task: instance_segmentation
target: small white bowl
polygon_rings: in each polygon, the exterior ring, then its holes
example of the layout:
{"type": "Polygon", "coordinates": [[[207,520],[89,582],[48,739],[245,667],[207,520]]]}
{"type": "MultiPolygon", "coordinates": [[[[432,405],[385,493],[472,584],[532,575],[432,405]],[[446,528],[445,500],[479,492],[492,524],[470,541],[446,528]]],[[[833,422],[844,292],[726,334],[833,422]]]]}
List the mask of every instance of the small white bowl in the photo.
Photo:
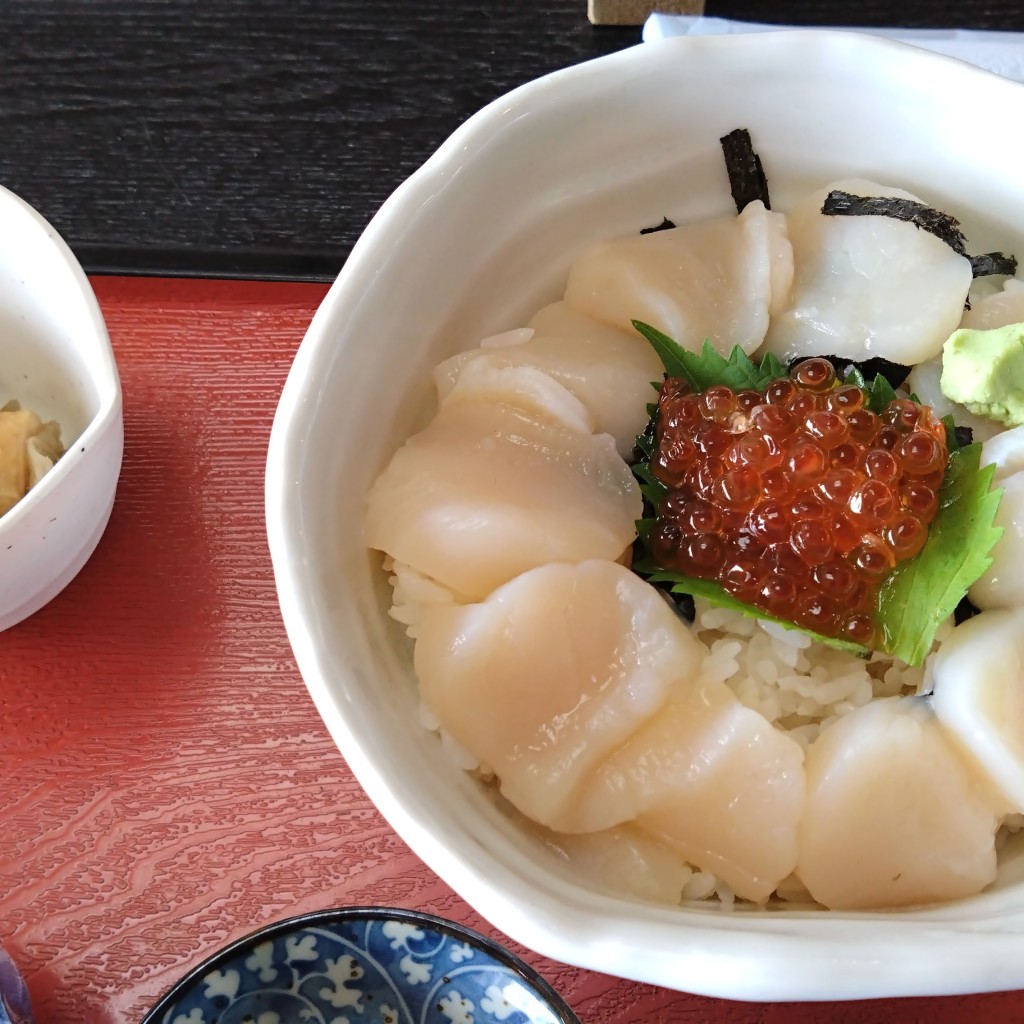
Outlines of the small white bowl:
{"type": "Polygon", "coordinates": [[[74,578],[96,547],[110,515],[123,452],[122,398],[118,373],[104,321],[89,282],[68,246],[41,216],[12,192],[0,187],[0,405],[13,398],[45,419],[58,421],[66,453],[20,503],[0,518],[0,632],[16,624],[50,601],[74,578]]]}
{"type": "Polygon", "coordinates": [[[267,471],[267,525],[283,616],[304,680],[331,733],[366,791],[412,849],[486,918],[524,945],[559,960],[625,977],[715,996],[755,1000],[832,999],[967,992],[1024,987],[1024,863],[1011,850],[991,891],[952,905],[890,913],[750,911],[648,906],[587,889],[498,808],[483,788],[449,761],[435,736],[421,728],[408,641],[386,614],[388,590],[377,558],[364,548],[362,525],[367,488],[416,421],[429,389],[429,371],[440,359],[489,335],[521,325],[538,306],[561,295],[572,256],[589,240],[632,233],[667,216],[681,224],[733,210],[718,139],[736,127],[748,127],[764,164],[775,208],[784,210],[802,193],[838,178],[862,176],[906,187],[962,219],[973,251],[1024,251],[1024,141],[1014,127],[1024,116],[1024,87],[952,60],[889,41],[846,33],[796,33],[676,39],[638,47],[560,72],[518,89],[471,118],[389,199],[363,235],[310,326],[286,383],[273,429],[267,471]]]}

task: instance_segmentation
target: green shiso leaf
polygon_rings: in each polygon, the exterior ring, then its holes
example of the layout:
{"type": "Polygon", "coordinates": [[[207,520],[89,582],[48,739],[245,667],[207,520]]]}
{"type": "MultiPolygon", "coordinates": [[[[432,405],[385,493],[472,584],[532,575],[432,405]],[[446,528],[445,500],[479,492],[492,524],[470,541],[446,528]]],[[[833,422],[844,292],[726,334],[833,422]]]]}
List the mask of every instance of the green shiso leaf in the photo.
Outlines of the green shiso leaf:
{"type": "Polygon", "coordinates": [[[883,412],[887,405],[898,397],[892,386],[886,378],[879,373],[870,385],[860,370],[855,367],[850,367],[844,378],[844,383],[856,385],[866,392],[867,398],[867,408],[877,414],[883,412]]]}
{"type": "Polygon", "coordinates": [[[988,569],[992,561],[989,553],[1004,531],[993,524],[1002,491],[991,487],[995,466],[980,467],[981,444],[971,444],[953,452],[950,457],[945,479],[939,491],[939,509],[931,525],[925,546],[916,558],[899,564],[887,578],[880,590],[877,619],[882,632],[882,649],[912,665],[919,665],[930,652],[938,626],[950,616],[970,585],[988,569]]]}
{"type": "Polygon", "coordinates": [[[863,657],[869,656],[870,651],[862,646],[852,642],[826,636],[796,625],[790,621],[776,617],[757,607],[738,600],[730,594],[717,582],[691,577],[661,569],[646,560],[633,565],[633,569],[652,583],[666,582],[674,584],[671,588],[672,593],[685,594],[706,599],[714,605],[724,607],[752,618],[775,623],[785,628],[807,634],[814,641],[863,657]]]}
{"type": "Polygon", "coordinates": [[[951,454],[959,450],[961,446],[957,438],[955,424],[951,414],[946,414],[941,421],[945,429],[946,436],[947,450],[951,454]]]}
{"type": "Polygon", "coordinates": [[[653,477],[648,464],[634,466],[634,474],[640,482],[640,489],[644,498],[655,510],[659,503],[667,494],[668,490],[662,482],[653,477]]]}
{"type": "MultiPolygon", "coordinates": [[[[921,663],[930,651],[938,628],[952,613],[969,588],[991,565],[990,552],[1003,531],[992,524],[1003,492],[991,489],[994,467],[980,468],[980,444],[958,447],[952,417],[944,417],[950,461],[939,494],[939,509],[929,529],[928,541],[916,559],[900,563],[887,578],[880,591],[876,617],[882,636],[878,649],[915,666],[921,663]]],[[[649,462],[654,449],[652,424],[636,441],[643,458],[632,466],[644,497],[644,518],[637,522],[638,536],[646,554],[633,562],[633,570],[653,583],[668,583],[672,592],[704,598],[713,604],[805,633],[817,642],[864,657],[869,653],[862,645],[821,635],[769,614],[728,594],[717,582],[687,577],[658,567],[646,555],[650,534],[656,524],[657,506],[669,489],[653,475],[649,462]]],[[[697,392],[719,383],[734,389],[764,390],[770,382],[789,375],[774,355],[766,355],[758,367],[738,346],[725,359],[705,341],[700,354],[692,353],[652,326],[634,319],[634,328],[653,345],[669,376],[686,379],[697,392]]],[[[870,385],[859,370],[851,366],[843,381],[861,388],[866,392],[868,409],[879,414],[899,395],[880,373],[870,385]]],[[[653,420],[658,407],[648,406],[653,420]]]]}
{"type": "Polygon", "coordinates": [[[736,345],[728,358],[721,356],[705,338],[700,354],[688,351],[667,335],[642,321],[632,320],[633,326],[653,347],[661,360],[668,376],[686,379],[696,391],[701,392],[715,384],[723,384],[735,390],[749,389],[761,390],[774,380],[787,375],[785,369],[773,354],[767,354],[759,366],[749,359],[740,347],[736,345]]]}

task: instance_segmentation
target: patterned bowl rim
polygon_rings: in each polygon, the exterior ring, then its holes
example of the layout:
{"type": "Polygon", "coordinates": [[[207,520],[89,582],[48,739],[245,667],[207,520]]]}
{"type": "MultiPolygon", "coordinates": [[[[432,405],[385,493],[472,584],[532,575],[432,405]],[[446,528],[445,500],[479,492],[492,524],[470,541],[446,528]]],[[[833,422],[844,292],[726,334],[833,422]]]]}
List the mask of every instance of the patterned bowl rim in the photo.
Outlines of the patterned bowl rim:
{"type": "Polygon", "coordinates": [[[233,941],[209,956],[172,985],[142,1019],[139,1024],[160,1024],[161,1018],[179,1000],[213,970],[236,958],[242,951],[256,943],[273,939],[304,928],[364,921],[391,920],[420,925],[472,945],[511,970],[541,998],[556,1015],[561,1024],[581,1024],[579,1019],[552,986],[535,970],[497,942],[467,927],[434,915],[404,908],[353,906],[346,906],[298,915],[267,924],[233,941]]]}

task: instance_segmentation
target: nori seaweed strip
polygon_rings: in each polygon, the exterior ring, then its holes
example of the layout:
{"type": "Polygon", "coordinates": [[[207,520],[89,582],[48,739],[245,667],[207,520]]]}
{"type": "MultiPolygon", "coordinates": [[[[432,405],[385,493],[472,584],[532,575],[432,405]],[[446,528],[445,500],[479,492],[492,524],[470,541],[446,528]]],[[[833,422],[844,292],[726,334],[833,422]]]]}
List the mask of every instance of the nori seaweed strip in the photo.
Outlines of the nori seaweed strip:
{"type": "Polygon", "coordinates": [[[767,182],[759,156],[754,152],[750,135],[746,129],[736,129],[720,139],[733,199],[739,214],[752,201],[761,200],[767,209],[771,209],[767,182]]]}
{"type": "Polygon", "coordinates": [[[880,357],[874,357],[861,361],[850,361],[863,374],[866,380],[871,381],[879,374],[885,378],[894,389],[899,388],[909,377],[912,367],[894,362],[880,357]]]}
{"type": "Polygon", "coordinates": [[[640,230],[640,234],[643,235],[660,231],[672,229],[676,227],[675,223],[666,217],[664,217],[661,223],[655,226],[644,228],[640,230]]]}
{"type": "MultiPolygon", "coordinates": [[[[694,600],[692,595],[673,592],[674,583],[667,581],[649,581],[667,600],[682,620],[691,625],[695,622],[696,614],[694,600]]],[[[636,439],[630,462],[632,466],[649,461],[655,445],[656,421],[658,407],[656,403],[648,404],[649,419],[643,432],[636,439]]],[[[642,519],[650,524],[657,518],[657,508],[649,496],[649,491],[643,487],[642,519]]],[[[647,557],[644,536],[638,535],[632,547],[632,564],[647,557]]],[[[634,469],[634,476],[642,484],[645,477],[634,469]]]]}
{"type": "Polygon", "coordinates": [[[821,212],[826,215],[865,216],[884,216],[914,224],[918,228],[927,231],[947,244],[960,255],[967,256],[965,236],[960,229],[959,222],[954,217],[915,201],[896,197],[860,197],[838,190],[833,190],[825,199],[821,212]]]}
{"type": "Polygon", "coordinates": [[[954,610],[954,619],[955,625],[959,625],[976,615],[980,614],[980,610],[970,601],[966,594],[960,601],[954,610]]]}
{"type": "MultiPolygon", "coordinates": [[[[681,619],[692,625],[695,621],[696,615],[693,595],[673,592],[674,583],[670,581],[660,581],[646,580],[649,584],[657,589],[668,601],[681,619]]],[[[632,562],[634,563],[646,557],[647,553],[643,539],[639,535],[632,545],[632,562]]],[[[644,498],[644,518],[652,518],[656,515],[656,511],[650,503],[644,498]]]]}
{"type": "Polygon", "coordinates": [[[1011,276],[1015,275],[1017,268],[1017,260],[1014,255],[997,252],[993,252],[970,257],[972,272],[974,278],[999,275],[1011,276]]]}
{"type": "Polygon", "coordinates": [[[955,440],[959,448],[965,447],[973,443],[973,427],[954,425],[955,440]]]}
{"type": "Polygon", "coordinates": [[[802,356],[791,360],[787,367],[787,372],[791,372],[796,364],[808,358],[822,358],[828,360],[833,366],[840,380],[844,379],[850,367],[858,369],[867,381],[873,381],[877,375],[883,376],[895,390],[905,382],[911,371],[912,367],[893,362],[880,357],[873,357],[866,360],[858,361],[832,354],[813,356],[802,356]]]}
{"type": "MultiPolygon", "coordinates": [[[[646,580],[647,583],[659,591],[682,620],[691,625],[695,622],[696,614],[694,599],[692,595],[684,593],[675,593],[672,588],[677,585],[670,581],[662,581],[646,580]]],[[[632,548],[632,560],[636,562],[647,555],[643,542],[638,536],[632,548]]]]}
{"type": "Polygon", "coordinates": [[[676,593],[671,590],[673,584],[669,583],[662,584],[654,583],[652,585],[664,593],[681,619],[690,625],[694,624],[696,617],[695,601],[692,595],[676,593]]]}
{"type": "Polygon", "coordinates": [[[821,211],[824,215],[869,216],[884,216],[914,224],[918,228],[927,231],[947,244],[958,254],[970,259],[973,278],[996,275],[1014,276],[1018,264],[1015,256],[997,252],[968,257],[965,237],[956,218],[915,201],[894,197],[860,197],[834,189],[826,198],[821,211]]]}
{"type": "MultiPolygon", "coordinates": [[[[656,412],[650,414],[644,430],[636,439],[628,464],[631,466],[649,459],[655,444],[656,412]]],[[[652,403],[647,408],[657,409],[657,405],[652,403]]]]}

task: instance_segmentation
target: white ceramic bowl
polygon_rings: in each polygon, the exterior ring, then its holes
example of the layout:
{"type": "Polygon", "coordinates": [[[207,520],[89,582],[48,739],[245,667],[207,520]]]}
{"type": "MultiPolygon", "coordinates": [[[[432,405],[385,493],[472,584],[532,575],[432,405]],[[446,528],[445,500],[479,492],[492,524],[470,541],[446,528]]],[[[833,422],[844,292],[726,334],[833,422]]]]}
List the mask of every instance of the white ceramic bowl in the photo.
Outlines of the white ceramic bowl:
{"type": "Polygon", "coordinates": [[[111,512],[123,451],[122,399],[118,373],[103,318],[87,278],[67,245],[41,216],[11,192],[0,187],[0,405],[13,398],[42,417],[59,421],[66,453],[18,505],[0,518],[0,632],[24,619],[57,595],[77,574],[96,547],[111,512]]]}
{"type": "Polygon", "coordinates": [[[384,205],[355,248],[307,332],[284,390],[271,439],[267,478],[268,529],[283,614],[301,672],[331,733],[367,792],[414,851],[491,922],[527,946],[562,961],[683,990],[739,999],[832,999],[977,991],[1024,986],[1024,866],[1011,852],[993,890],[970,900],[935,908],[892,913],[738,912],[646,906],[586,890],[502,814],[480,786],[448,762],[435,736],[420,728],[407,640],[386,614],[384,575],[360,539],[366,489],[414,423],[425,399],[431,365],[489,334],[521,325],[540,304],[560,296],[571,257],[588,240],[628,233],[667,217],[682,223],[732,209],[718,139],[736,126],[749,128],[766,169],[775,209],[811,188],[842,177],[863,176],[907,187],[963,219],[972,251],[1024,250],[1024,141],[1014,127],[1024,115],[1024,88],[949,59],[894,43],[852,34],[799,32],[733,37],[676,39],[632,49],[552,75],[512,92],[471,119],[384,205]]]}

